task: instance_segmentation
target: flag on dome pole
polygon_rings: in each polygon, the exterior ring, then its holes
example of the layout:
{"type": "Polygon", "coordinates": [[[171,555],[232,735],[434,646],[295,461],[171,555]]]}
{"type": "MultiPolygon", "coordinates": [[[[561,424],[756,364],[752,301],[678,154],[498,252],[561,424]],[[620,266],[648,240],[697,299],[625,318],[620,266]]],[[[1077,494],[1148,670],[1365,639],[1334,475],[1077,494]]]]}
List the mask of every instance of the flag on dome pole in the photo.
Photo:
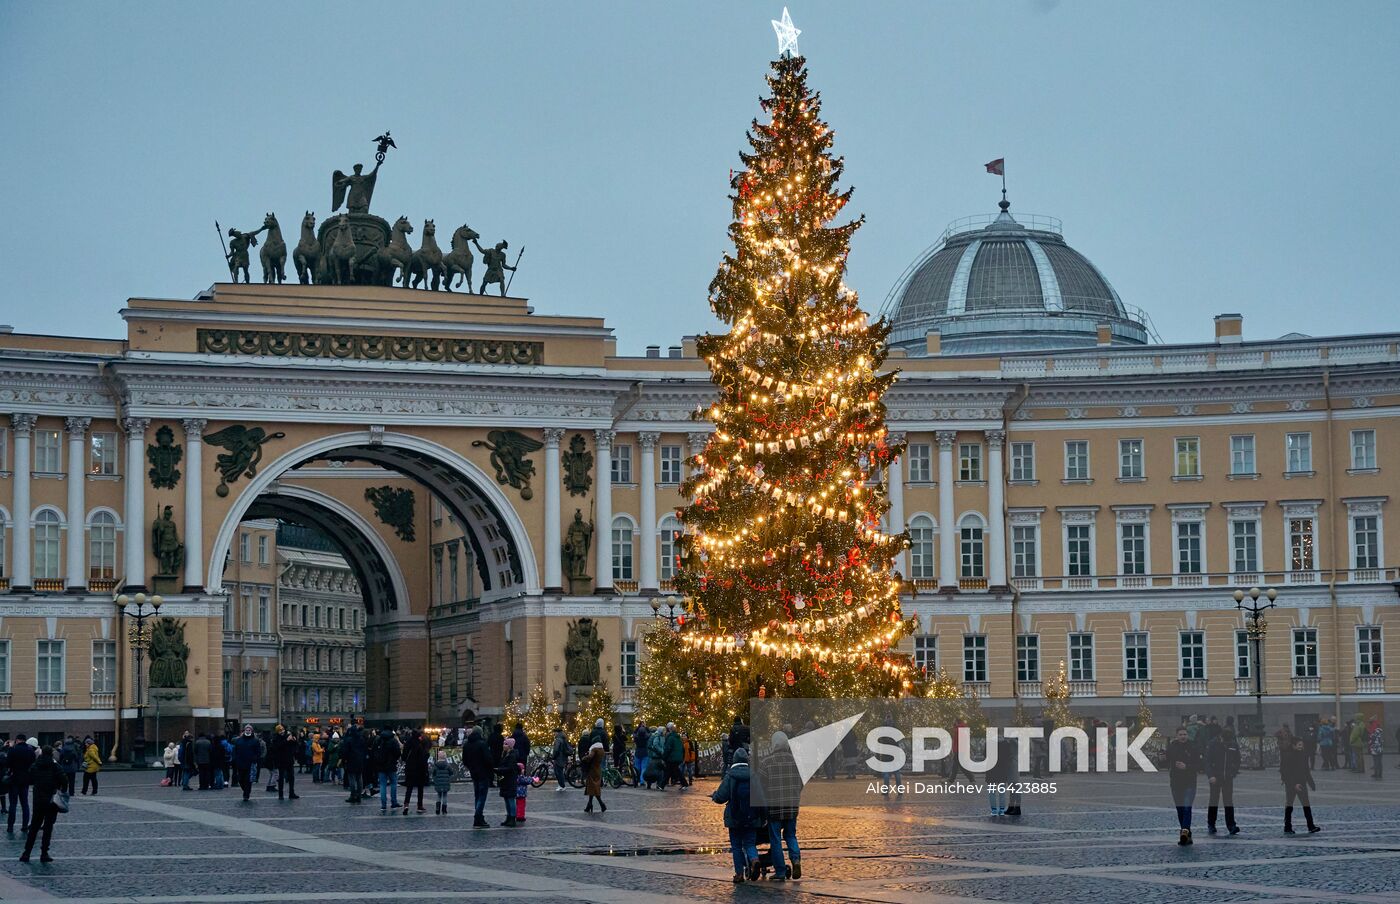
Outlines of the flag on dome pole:
{"type": "Polygon", "coordinates": [[[985,164],[986,171],[991,174],[1002,176],[1004,177],[1005,173],[1004,158],[998,158],[985,164]]]}

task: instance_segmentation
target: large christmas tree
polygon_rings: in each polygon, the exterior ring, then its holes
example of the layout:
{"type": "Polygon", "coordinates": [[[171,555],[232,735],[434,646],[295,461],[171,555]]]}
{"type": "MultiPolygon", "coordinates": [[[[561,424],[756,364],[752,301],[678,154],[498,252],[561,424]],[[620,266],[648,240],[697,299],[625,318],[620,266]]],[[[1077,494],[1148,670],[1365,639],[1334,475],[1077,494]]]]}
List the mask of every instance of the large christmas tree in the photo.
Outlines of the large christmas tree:
{"type": "Polygon", "coordinates": [[[833,225],[852,194],[837,188],[844,162],[831,154],[833,132],[820,117],[820,95],[809,90],[804,58],[789,54],[771,63],[770,96],[760,100],[768,121],[753,120],[742,170],[732,177],[733,251],[725,256],[710,287],[710,306],[731,329],[699,340],[719,397],[704,415],[716,427],[682,491],[694,501],[680,512],[685,531],[676,588],[686,595],[687,616],[675,632],[666,627],[650,632],[639,697],[641,716],[651,723],[673,720],[710,739],[754,696],[894,696],[911,688],[915,673],[893,647],[910,626],[900,615],[899,580],[890,570],[894,556],[906,546],[906,535],[885,533],[879,525],[888,503],[877,473],[901,452],[887,442],[882,397],[896,377],[880,373],[887,325],[870,323],[842,278],[852,236],[864,218],[833,225]]]}

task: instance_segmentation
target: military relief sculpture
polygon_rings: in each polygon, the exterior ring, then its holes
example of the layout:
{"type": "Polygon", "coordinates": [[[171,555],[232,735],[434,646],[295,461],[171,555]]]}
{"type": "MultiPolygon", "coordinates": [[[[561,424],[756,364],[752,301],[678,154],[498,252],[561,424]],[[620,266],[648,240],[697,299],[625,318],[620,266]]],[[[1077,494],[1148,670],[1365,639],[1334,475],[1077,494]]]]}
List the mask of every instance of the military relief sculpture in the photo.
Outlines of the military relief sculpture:
{"type": "Polygon", "coordinates": [[[174,520],[172,506],[166,505],[163,509],[161,516],[153,521],[151,529],[151,547],[158,563],[157,577],[170,577],[178,574],[183,563],[184,545],[179,538],[177,525],[174,520]]]}
{"type": "Polygon", "coordinates": [[[149,677],[151,688],[185,688],[187,684],[187,660],[190,650],[184,639],[184,625],[174,618],[162,617],[155,624],[152,630],[149,649],[151,660],[149,677]]]}
{"type": "Polygon", "coordinates": [[[156,443],[147,447],[147,458],[151,465],[148,474],[152,487],[158,489],[172,489],[176,487],[181,476],[181,471],[175,466],[181,461],[183,454],[182,446],[175,443],[172,429],[167,425],[162,425],[156,432],[155,437],[156,443]]]}
{"type": "Polygon", "coordinates": [[[252,477],[256,475],[257,467],[263,455],[262,445],[271,440],[284,438],[286,433],[280,432],[269,434],[261,427],[248,427],[241,425],[234,425],[204,436],[204,443],[229,450],[216,457],[215,467],[221,478],[215,494],[226,498],[229,494],[228,484],[235,482],[242,476],[252,477]]]}
{"type": "Polygon", "coordinates": [[[490,461],[495,470],[497,482],[520,490],[521,499],[529,500],[534,496],[529,483],[535,472],[534,464],[523,456],[543,448],[544,444],[514,430],[494,430],[489,432],[486,441],[477,440],[472,442],[472,447],[485,447],[491,450],[490,461]]]}
{"type": "MultiPolygon", "coordinates": [[[[434,220],[425,219],[420,247],[414,250],[407,239],[414,231],[406,216],[393,223],[369,212],[379,175],[389,149],[398,147],[387,130],[376,138],[375,166],[368,172],[357,162],[349,174],[337,169],[332,173],[331,213],[317,230],[315,213],[307,210],[302,218],[299,241],[292,255],[300,284],[399,286],[451,293],[455,284],[472,293],[473,244],[480,253],[486,270],[476,294],[484,294],[490,285],[497,285],[502,296],[507,294],[523,253],[517,254],[514,266],[508,262],[505,239],[486,249],[478,243],[479,233],[464,224],[453,232],[448,253],[438,245],[434,220]]],[[[224,253],[232,281],[250,282],[248,270],[250,249],[258,246],[258,233],[267,232],[260,255],[264,283],[284,283],[287,247],[274,214],[268,212],[261,228],[250,233],[229,228],[224,253]]],[[[222,243],[224,232],[216,220],[222,243]]]]}
{"type": "Polygon", "coordinates": [[[378,516],[384,524],[393,528],[399,539],[408,542],[415,542],[414,515],[415,495],[412,489],[397,487],[384,486],[366,488],[364,498],[373,505],[378,516]]]}
{"type": "Polygon", "coordinates": [[[565,652],[566,660],[566,684],[590,686],[598,684],[600,679],[599,658],[604,646],[596,624],[592,618],[582,617],[571,623],[565,652]]]}
{"type": "Polygon", "coordinates": [[[585,495],[591,487],[592,479],[590,474],[594,460],[593,453],[586,451],[586,440],[582,434],[575,434],[570,440],[568,449],[561,457],[561,461],[564,485],[571,495],[585,495]]]}

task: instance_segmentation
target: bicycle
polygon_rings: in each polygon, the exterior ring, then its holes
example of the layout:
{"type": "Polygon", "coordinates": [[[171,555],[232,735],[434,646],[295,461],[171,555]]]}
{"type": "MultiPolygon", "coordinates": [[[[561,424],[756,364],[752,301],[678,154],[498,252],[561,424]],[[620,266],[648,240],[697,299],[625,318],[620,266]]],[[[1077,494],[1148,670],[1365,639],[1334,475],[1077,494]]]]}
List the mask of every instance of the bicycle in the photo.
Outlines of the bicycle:
{"type": "MultiPolygon", "coordinates": [[[[552,760],[542,760],[531,773],[535,786],[538,787],[555,778],[554,764],[552,760]]],[[[571,757],[565,769],[564,777],[567,784],[576,789],[583,787],[584,783],[582,770],[576,758],[571,757]]]]}

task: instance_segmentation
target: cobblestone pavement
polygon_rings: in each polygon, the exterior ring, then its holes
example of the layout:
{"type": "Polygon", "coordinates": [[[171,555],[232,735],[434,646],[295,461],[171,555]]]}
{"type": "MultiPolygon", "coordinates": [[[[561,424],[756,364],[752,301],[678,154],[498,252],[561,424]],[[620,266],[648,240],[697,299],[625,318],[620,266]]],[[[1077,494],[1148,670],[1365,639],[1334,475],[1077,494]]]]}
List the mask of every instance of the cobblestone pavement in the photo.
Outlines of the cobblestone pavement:
{"type": "Polygon", "coordinates": [[[539,788],[530,799],[527,823],[518,829],[499,828],[502,802],[492,796],[490,830],[473,830],[467,789],[454,786],[450,816],[421,814],[381,813],[376,802],[350,808],[338,787],[299,782],[302,800],[283,802],[259,789],[246,805],[236,791],[187,793],[156,787],[156,774],[107,773],[100,798],[80,797],[57,825],[53,865],[17,863],[21,840],[0,835],[0,898],[5,901],[134,902],[338,902],[348,900],[518,900],[548,902],[772,901],[973,902],[1288,902],[1400,902],[1400,772],[1384,782],[1353,774],[1319,773],[1315,812],[1324,832],[1285,837],[1281,831],[1280,793],[1275,772],[1242,775],[1236,789],[1242,835],[1207,835],[1203,793],[1199,801],[1195,846],[1179,848],[1164,775],[1061,776],[1056,795],[1026,796],[1021,820],[992,819],[982,795],[884,801],[877,792],[860,805],[825,803],[834,785],[818,781],[808,788],[799,822],[805,875],[799,882],[733,885],[719,807],[707,799],[713,780],[687,792],[609,791],[607,815],[583,814],[581,792],[539,788]]]}

